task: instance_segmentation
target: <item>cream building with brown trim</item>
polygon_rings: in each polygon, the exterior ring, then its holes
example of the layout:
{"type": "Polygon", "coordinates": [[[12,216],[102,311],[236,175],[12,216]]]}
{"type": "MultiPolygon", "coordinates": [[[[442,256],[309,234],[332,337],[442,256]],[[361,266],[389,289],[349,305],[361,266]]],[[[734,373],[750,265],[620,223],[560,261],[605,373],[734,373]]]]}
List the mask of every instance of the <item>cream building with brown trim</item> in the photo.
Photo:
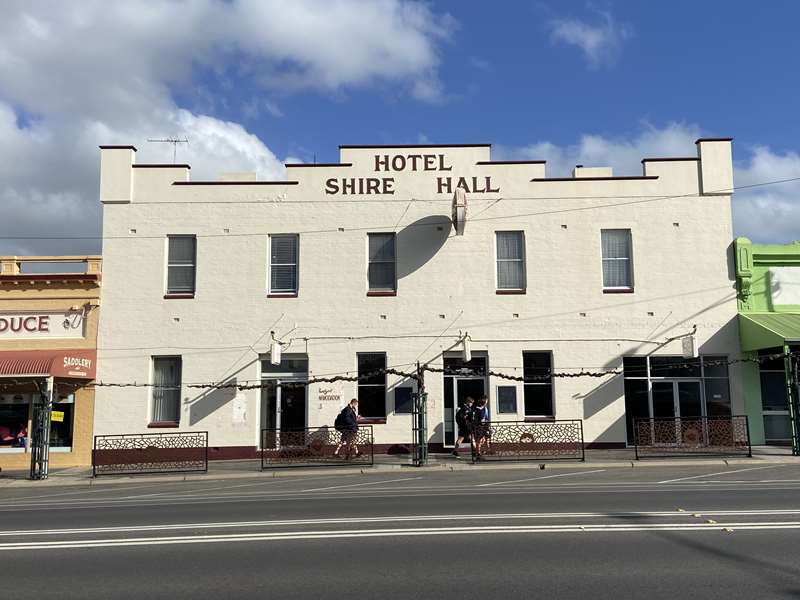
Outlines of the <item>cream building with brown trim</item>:
{"type": "Polygon", "coordinates": [[[50,438],[50,467],[90,465],[93,439],[94,390],[85,386],[94,378],[100,297],[102,258],[97,256],[4,256],[0,258],[0,409],[0,467],[4,470],[27,470],[30,466],[31,433],[34,426],[34,407],[40,396],[38,386],[52,376],[55,388],[50,438]],[[48,268],[72,272],[47,272],[48,268]]]}
{"type": "Polygon", "coordinates": [[[743,412],[738,366],[711,368],[721,360],[739,358],[731,245],[731,139],[701,139],[694,157],[645,158],[640,176],[615,176],[609,168],[576,167],[571,177],[547,177],[545,161],[495,161],[488,144],[401,146],[340,146],[340,163],[287,165],[287,181],[256,181],[255,175],[232,174],[215,181],[191,181],[189,165],[140,165],[133,146],[102,146],[100,198],[104,206],[104,315],[99,334],[99,379],[108,382],[140,382],[139,388],[98,388],[95,427],[97,433],[208,430],[212,458],[254,455],[261,429],[330,425],[345,402],[359,396],[361,413],[374,427],[376,441],[382,449],[411,442],[410,381],[399,374],[301,387],[292,384],[310,377],[363,374],[387,368],[410,372],[418,362],[449,371],[426,375],[431,446],[449,448],[454,442],[453,408],[467,395],[488,395],[493,420],[583,419],[586,442],[600,446],[625,446],[633,416],[743,412]],[[468,206],[464,235],[453,235],[450,207],[456,188],[464,190],[468,206]],[[684,361],[680,338],[695,327],[700,358],[684,361]],[[263,389],[202,389],[187,386],[214,381],[263,389]],[[271,332],[284,345],[280,365],[270,364],[271,332]],[[470,337],[472,362],[462,371],[463,338],[470,337]],[[520,382],[488,373],[526,377],[520,382]]]}

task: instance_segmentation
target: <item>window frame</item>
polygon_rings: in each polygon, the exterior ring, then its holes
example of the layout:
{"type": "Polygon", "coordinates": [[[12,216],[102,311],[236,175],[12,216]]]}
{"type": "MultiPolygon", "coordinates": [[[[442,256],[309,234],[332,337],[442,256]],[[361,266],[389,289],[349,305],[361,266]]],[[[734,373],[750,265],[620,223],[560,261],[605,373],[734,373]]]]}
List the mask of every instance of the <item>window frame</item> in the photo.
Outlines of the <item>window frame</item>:
{"type": "Polygon", "coordinates": [[[300,250],[299,245],[299,234],[293,233],[268,234],[267,263],[268,263],[267,274],[267,291],[268,297],[297,297],[299,293],[299,264],[300,258],[299,254],[300,250]],[[274,238],[294,238],[295,242],[295,263],[272,263],[272,244],[274,238]],[[275,266],[294,266],[295,283],[295,287],[293,291],[281,290],[274,290],[272,287],[272,271],[275,266]]]}
{"type": "Polygon", "coordinates": [[[495,230],[494,248],[495,268],[495,289],[498,294],[504,294],[525,293],[527,286],[527,262],[526,239],[525,230],[495,230]],[[521,236],[522,257],[518,259],[500,259],[498,253],[498,248],[499,234],[509,233],[518,234],[521,236]],[[500,287],[499,276],[499,267],[501,262],[520,262],[522,268],[521,279],[522,287],[500,287]]]}
{"type": "Polygon", "coordinates": [[[553,372],[554,355],[552,350],[523,350],[522,355],[523,389],[522,401],[525,420],[535,420],[546,419],[551,420],[556,418],[555,394],[553,372]],[[551,409],[550,414],[528,414],[525,399],[525,391],[528,386],[550,386],[550,405],[551,409]],[[524,381],[525,375],[525,354],[545,354],[549,356],[549,367],[550,375],[547,381],[530,382],[524,381]]]}
{"type": "Polygon", "coordinates": [[[166,266],[165,273],[164,289],[165,291],[164,298],[194,298],[197,288],[197,236],[194,234],[168,234],[166,237],[166,245],[165,262],[166,266]],[[191,264],[183,263],[172,263],[170,260],[170,246],[171,240],[178,238],[189,238],[193,240],[193,258],[191,264]],[[189,267],[190,265],[192,269],[192,287],[191,291],[174,291],[170,289],[169,278],[170,268],[175,267],[189,267]]]}
{"type": "Polygon", "coordinates": [[[601,279],[602,289],[604,293],[631,293],[635,290],[633,250],[632,229],[621,227],[612,228],[601,228],[601,248],[601,279]],[[606,258],[603,254],[603,232],[614,232],[616,231],[623,231],[627,233],[627,243],[628,257],[612,257],[606,258]],[[627,261],[629,286],[605,286],[605,266],[607,261],[627,261]]]}
{"type": "Polygon", "coordinates": [[[497,414],[518,415],[519,413],[519,396],[516,385],[502,384],[498,384],[496,387],[497,414]],[[514,409],[510,411],[501,410],[501,390],[505,389],[511,389],[514,393],[513,402],[514,400],[514,409]]]}
{"type": "Polygon", "coordinates": [[[183,363],[181,355],[152,355],[150,358],[150,371],[151,369],[150,381],[155,385],[156,365],[156,360],[176,360],[178,369],[178,385],[170,388],[158,388],[152,387],[150,391],[150,401],[148,425],[149,428],[167,428],[180,426],[181,412],[181,403],[183,372],[183,363]],[[173,391],[177,391],[177,405],[176,410],[177,420],[170,420],[156,419],[156,393],[160,390],[166,390],[173,391]]]}
{"type": "MultiPolygon", "coordinates": [[[[359,405],[359,413],[363,422],[381,423],[385,423],[387,418],[387,400],[388,384],[386,371],[384,372],[382,384],[372,383],[362,383],[360,379],[356,382],[356,395],[359,405]],[[383,388],[382,416],[369,416],[363,415],[362,411],[361,392],[362,388],[379,388],[383,388]]],[[[388,359],[387,352],[356,352],[356,372],[358,377],[361,378],[360,358],[363,356],[375,356],[379,355],[383,357],[383,370],[387,369],[388,359]]]]}
{"type": "Polygon", "coordinates": [[[367,247],[366,252],[367,263],[366,267],[367,271],[366,275],[367,293],[368,296],[393,296],[397,294],[397,237],[395,232],[368,232],[366,240],[367,247]],[[370,240],[371,236],[391,236],[393,243],[393,260],[372,260],[370,254],[370,240]],[[393,266],[393,284],[391,288],[379,287],[373,288],[370,281],[370,265],[373,264],[387,264],[391,263],[393,266]]]}

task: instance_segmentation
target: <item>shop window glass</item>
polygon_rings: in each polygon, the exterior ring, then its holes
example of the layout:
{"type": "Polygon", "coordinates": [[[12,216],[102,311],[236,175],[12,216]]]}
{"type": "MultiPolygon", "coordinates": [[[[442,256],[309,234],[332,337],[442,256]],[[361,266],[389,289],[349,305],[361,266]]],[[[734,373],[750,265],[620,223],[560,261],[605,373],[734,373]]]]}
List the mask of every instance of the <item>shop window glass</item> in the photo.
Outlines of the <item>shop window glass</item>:
{"type": "Polygon", "coordinates": [[[369,418],[386,418],[386,376],[385,372],[386,364],[386,355],[382,353],[359,353],[357,357],[358,361],[358,399],[359,405],[358,409],[361,416],[369,418]]]}
{"type": "Polygon", "coordinates": [[[720,378],[718,379],[705,379],[705,388],[706,408],[708,416],[731,416],[731,404],[729,390],[728,380],[720,378]]]}
{"type": "Polygon", "coordinates": [[[762,409],[768,411],[783,411],[788,410],[787,389],[785,375],[783,371],[762,371],[760,372],[762,409]]]}
{"type": "Polygon", "coordinates": [[[649,408],[648,385],[647,379],[625,379],[624,384],[625,405],[627,438],[629,444],[634,444],[634,419],[641,418],[650,418],[649,408]]]}
{"type": "Polygon", "coordinates": [[[643,356],[625,356],[623,359],[623,363],[624,377],[640,377],[647,378],[647,358],[643,356]]]}
{"type": "Polygon", "coordinates": [[[19,395],[9,396],[0,399],[0,448],[24,448],[26,439],[28,436],[28,425],[30,400],[27,396],[19,395]]]}
{"type": "Polygon", "coordinates": [[[650,356],[650,378],[701,378],[700,358],[686,359],[679,356],[650,356]]]}
{"type": "Polygon", "coordinates": [[[705,356],[702,357],[703,367],[703,375],[707,378],[728,378],[728,366],[727,364],[728,356],[716,355],[705,356]]]}
{"type": "Polygon", "coordinates": [[[71,394],[70,396],[61,397],[53,403],[51,418],[50,447],[71,447],[74,417],[74,398],[71,394]]]}

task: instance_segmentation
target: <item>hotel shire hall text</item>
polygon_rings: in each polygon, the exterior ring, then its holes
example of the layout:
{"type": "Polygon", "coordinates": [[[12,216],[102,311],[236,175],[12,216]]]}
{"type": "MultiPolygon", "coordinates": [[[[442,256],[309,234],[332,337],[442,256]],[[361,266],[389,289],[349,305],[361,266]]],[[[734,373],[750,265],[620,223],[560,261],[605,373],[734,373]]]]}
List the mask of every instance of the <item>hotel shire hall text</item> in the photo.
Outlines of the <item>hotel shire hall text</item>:
{"type": "Polygon", "coordinates": [[[635,418],[723,416],[746,412],[740,385],[736,295],[731,267],[731,140],[699,139],[696,156],[643,158],[641,175],[615,175],[610,168],[576,165],[570,177],[548,177],[546,161],[493,161],[490,144],[403,146],[342,146],[336,164],[288,164],[286,181],[258,181],[253,173],[227,173],[212,181],[192,181],[190,165],[137,164],[133,146],[106,146],[101,148],[101,200],[103,204],[103,317],[99,329],[95,433],[102,435],[167,431],[208,433],[209,458],[255,457],[265,444],[280,444],[280,433],[332,426],[338,413],[355,397],[359,423],[371,425],[375,452],[410,453],[415,431],[414,401],[424,385],[427,441],[431,451],[453,451],[457,438],[456,412],[467,398],[485,398],[492,422],[581,422],[586,447],[611,448],[633,444],[635,418]]]}

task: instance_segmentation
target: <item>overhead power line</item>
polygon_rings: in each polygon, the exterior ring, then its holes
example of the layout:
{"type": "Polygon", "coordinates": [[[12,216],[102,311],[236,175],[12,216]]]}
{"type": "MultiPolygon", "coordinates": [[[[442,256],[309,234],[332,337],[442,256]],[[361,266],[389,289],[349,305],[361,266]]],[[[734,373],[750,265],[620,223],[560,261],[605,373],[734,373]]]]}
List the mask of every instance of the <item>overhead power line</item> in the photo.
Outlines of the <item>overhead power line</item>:
{"type": "MultiPolygon", "coordinates": [[[[667,200],[699,197],[700,192],[662,196],[622,196],[630,201],[526,213],[470,219],[474,222],[509,219],[586,211],[649,203],[667,200]]],[[[151,236],[130,234],[126,236],[39,236],[35,235],[15,236],[0,236],[1,240],[60,240],[163,239],[163,235],[151,236]]],[[[496,204],[501,200],[517,201],[564,200],[591,201],[602,199],[620,198],[620,196],[561,196],[557,197],[527,196],[525,197],[503,197],[479,200],[496,204]]],[[[340,227],[292,232],[299,234],[310,234],[339,233],[351,231],[394,230],[397,222],[391,224],[354,227],[340,227]]],[[[799,181],[800,177],[769,181],[711,191],[707,193],[726,194],[740,190],[799,181]]],[[[305,203],[357,202],[361,200],[347,200],[299,201],[254,201],[249,203],[267,206],[284,206],[305,203]]],[[[254,232],[207,234],[196,234],[197,238],[238,237],[266,236],[274,232],[254,232]]],[[[440,227],[450,221],[444,219],[440,222],[426,223],[411,223],[405,227],[440,227]]],[[[451,202],[450,200],[426,199],[412,199],[413,202],[451,202]]],[[[218,205],[237,204],[225,201],[212,203],[218,205]]],[[[408,203],[406,199],[392,202],[408,203]]],[[[167,203],[152,203],[154,204],[176,204],[171,201],[167,203]]],[[[490,204],[487,209],[494,205],[490,204]]]]}

